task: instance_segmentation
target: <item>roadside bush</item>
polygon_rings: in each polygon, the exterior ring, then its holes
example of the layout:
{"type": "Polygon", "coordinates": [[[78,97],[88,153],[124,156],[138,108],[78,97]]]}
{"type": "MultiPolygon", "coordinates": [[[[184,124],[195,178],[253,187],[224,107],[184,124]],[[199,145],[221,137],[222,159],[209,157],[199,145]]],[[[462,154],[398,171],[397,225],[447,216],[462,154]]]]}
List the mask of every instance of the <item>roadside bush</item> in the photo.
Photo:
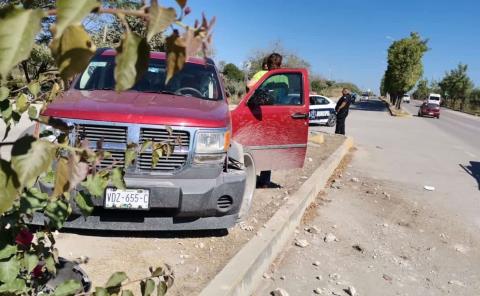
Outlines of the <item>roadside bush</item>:
{"type": "MultiPolygon", "coordinates": [[[[62,82],[67,82],[76,74],[82,72],[95,52],[96,46],[80,22],[91,13],[116,15],[121,21],[127,16],[139,17],[145,24],[146,32],[142,36],[134,32],[126,22],[122,21],[124,28],[119,46],[115,71],[116,91],[123,91],[132,87],[148,66],[149,49],[148,42],[164,33],[165,29],[175,26],[175,30],[166,39],[167,61],[167,80],[183,67],[184,57],[208,48],[211,38],[210,30],[215,20],[208,21],[205,17],[193,27],[183,25],[183,19],[189,9],[184,1],[177,0],[179,8],[166,8],[151,0],[150,7],[127,10],[103,7],[95,0],[76,1],[57,0],[55,9],[31,8],[31,1],[25,1],[25,5],[2,5],[0,9],[0,107],[1,117],[6,127],[4,140],[23,114],[27,114],[41,128],[37,134],[24,136],[13,142],[1,142],[0,146],[11,146],[11,158],[0,155],[0,295],[73,295],[83,291],[80,281],[70,279],[54,287],[48,287],[49,280],[55,277],[59,263],[59,254],[55,247],[54,231],[62,227],[72,210],[71,203],[75,203],[86,216],[93,210],[92,199],[101,195],[109,183],[118,188],[124,188],[123,174],[137,154],[150,147],[153,152],[153,165],[162,156],[171,153],[173,143],[156,143],[149,140],[141,145],[131,143],[125,152],[125,166],[121,168],[114,159],[112,166],[102,169],[96,166],[103,159],[113,157],[104,151],[100,142],[95,150],[90,149],[87,141],[83,140],[71,147],[68,142],[69,128],[64,122],[43,116],[34,105],[41,104],[43,108],[63,91],[62,82]],[[42,18],[56,16],[50,47],[52,60],[43,45],[35,45],[35,39],[42,28],[42,18]],[[22,83],[11,71],[28,60],[25,74],[33,74],[29,84],[22,83]],[[38,190],[36,184],[39,178],[52,179],[53,193],[49,195],[38,190]],[[48,218],[48,222],[36,230],[30,227],[31,220],[37,212],[48,218]],[[41,73],[53,60],[58,70],[59,80],[55,74],[51,77],[42,77],[41,73]],[[74,197],[69,193],[80,183],[84,189],[74,197]]],[[[173,282],[174,276],[168,265],[150,269],[150,275],[140,280],[130,280],[124,272],[114,272],[104,286],[95,288],[94,295],[134,295],[127,287],[132,284],[139,284],[143,295],[149,295],[156,290],[158,295],[164,295],[173,282]]]]}

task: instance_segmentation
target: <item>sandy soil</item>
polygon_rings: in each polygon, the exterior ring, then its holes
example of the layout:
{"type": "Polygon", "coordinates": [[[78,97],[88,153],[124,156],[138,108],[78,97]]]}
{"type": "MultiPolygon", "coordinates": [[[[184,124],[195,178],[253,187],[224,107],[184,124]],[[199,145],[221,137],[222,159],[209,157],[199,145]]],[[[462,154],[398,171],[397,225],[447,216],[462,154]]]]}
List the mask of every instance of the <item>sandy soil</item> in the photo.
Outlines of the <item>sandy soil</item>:
{"type": "Polygon", "coordinates": [[[268,295],[277,288],[282,288],[290,295],[350,295],[353,290],[360,295],[479,295],[480,285],[480,236],[435,204],[436,191],[428,192],[421,188],[414,188],[402,183],[372,178],[366,173],[346,165],[345,172],[339,171],[325,194],[320,196],[304,217],[304,224],[299,227],[292,243],[271,267],[254,296],[268,295]],[[306,240],[309,245],[303,248],[294,245],[296,240],[306,240]],[[318,231],[313,233],[308,231],[314,225],[318,231]],[[410,195],[420,196],[424,199],[411,199],[410,195]]]}
{"type": "Polygon", "coordinates": [[[343,142],[343,138],[332,135],[325,135],[325,143],[320,145],[309,144],[306,161],[303,169],[273,172],[272,181],[282,187],[273,189],[260,189],[256,191],[251,213],[246,222],[226,231],[219,231],[160,233],[124,233],[89,231],[60,233],[57,242],[61,255],[70,259],[87,256],[90,262],[81,266],[86,270],[94,286],[104,284],[112,272],[125,270],[131,279],[141,278],[148,275],[148,267],[160,265],[166,263],[172,266],[176,276],[174,287],[169,291],[168,295],[195,295],[211,280],[238,251],[275,212],[285,201],[291,193],[295,192],[314,170],[343,142]]]}

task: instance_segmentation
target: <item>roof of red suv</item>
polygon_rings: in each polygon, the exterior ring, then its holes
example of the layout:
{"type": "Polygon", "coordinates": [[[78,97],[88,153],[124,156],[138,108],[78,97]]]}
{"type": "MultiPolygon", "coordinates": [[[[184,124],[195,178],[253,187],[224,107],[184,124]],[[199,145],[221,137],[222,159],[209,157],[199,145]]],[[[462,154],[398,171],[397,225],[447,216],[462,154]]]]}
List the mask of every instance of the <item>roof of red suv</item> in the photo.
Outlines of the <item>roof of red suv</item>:
{"type": "MultiPolygon", "coordinates": [[[[204,64],[209,64],[214,65],[213,59],[207,58],[193,57],[189,57],[187,61],[187,62],[197,64],[206,65],[204,64]]],[[[105,48],[107,49],[99,49],[96,53],[102,56],[115,56],[117,52],[116,51],[116,50],[109,48],[105,48]]],[[[166,53],[162,52],[150,52],[150,58],[157,59],[165,60],[166,58],[166,53]]]]}

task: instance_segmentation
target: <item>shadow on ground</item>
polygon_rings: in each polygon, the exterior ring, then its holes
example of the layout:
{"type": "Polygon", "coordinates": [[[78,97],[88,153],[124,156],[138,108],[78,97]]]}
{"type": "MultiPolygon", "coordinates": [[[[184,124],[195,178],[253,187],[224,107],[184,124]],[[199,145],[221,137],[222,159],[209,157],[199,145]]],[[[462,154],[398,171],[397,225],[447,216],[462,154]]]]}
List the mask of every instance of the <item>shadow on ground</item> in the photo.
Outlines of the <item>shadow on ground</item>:
{"type": "Polygon", "coordinates": [[[386,111],[386,107],[384,102],[380,101],[381,100],[371,99],[373,100],[365,101],[357,101],[354,105],[353,103],[350,107],[351,110],[368,111],[377,111],[382,112],[386,111]]]}
{"type": "Polygon", "coordinates": [[[480,191],[480,162],[474,161],[470,161],[470,165],[464,165],[460,164],[460,168],[461,167],[470,175],[477,181],[479,189],[480,191]]]}
{"type": "Polygon", "coordinates": [[[180,239],[183,238],[193,238],[216,237],[222,237],[228,235],[228,229],[208,230],[184,231],[170,231],[166,230],[158,231],[122,231],[100,230],[73,229],[69,228],[63,228],[62,231],[64,233],[68,233],[82,235],[104,237],[115,237],[138,238],[163,238],[167,239],[176,238],[180,239]]]}

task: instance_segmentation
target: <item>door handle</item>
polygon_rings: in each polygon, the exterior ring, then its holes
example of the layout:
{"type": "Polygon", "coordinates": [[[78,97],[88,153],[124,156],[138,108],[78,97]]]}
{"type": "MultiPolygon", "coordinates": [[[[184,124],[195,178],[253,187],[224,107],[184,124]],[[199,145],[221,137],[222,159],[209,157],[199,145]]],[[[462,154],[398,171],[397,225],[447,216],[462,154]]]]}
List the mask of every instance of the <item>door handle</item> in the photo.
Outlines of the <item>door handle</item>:
{"type": "Polygon", "coordinates": [[[295,113],[291,114],[291,117],[294,119],[307,119],[309,116],[309,114],[305,113],[295,113]]]}

